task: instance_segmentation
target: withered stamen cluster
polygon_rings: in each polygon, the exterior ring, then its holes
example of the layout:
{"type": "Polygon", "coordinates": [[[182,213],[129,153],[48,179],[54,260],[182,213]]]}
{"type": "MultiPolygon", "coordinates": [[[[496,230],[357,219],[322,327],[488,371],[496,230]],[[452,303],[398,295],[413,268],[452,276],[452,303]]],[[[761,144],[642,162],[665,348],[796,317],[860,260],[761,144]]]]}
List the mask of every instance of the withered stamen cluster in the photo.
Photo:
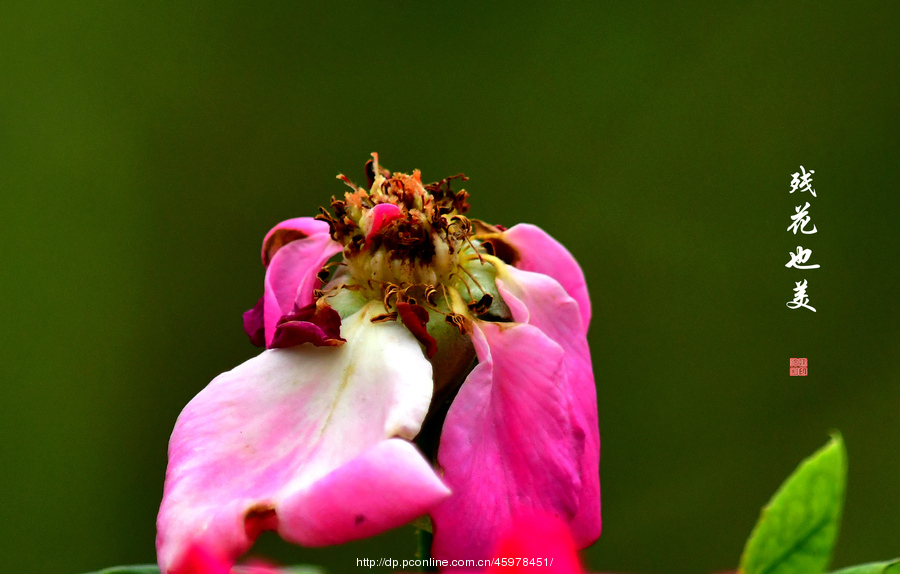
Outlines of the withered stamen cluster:
{"type": "Polygon", "coordinates": [[[390,172],[379,165],[377,155],[364,168],[369,188],[364,190],[344,175],[337,176],[350,188],[341,199],[332,197],[329,210],[321,206],[317,219],[328,222],[331,237],[343,246],[343,267],[332,276],[332,263],[325,266],[318,277],[323,283],[341,276],[324,293],[317,291],[316,296],[332,297],[342,289],[362,290],[366,297],[381,301],[386,312],[373,318],[373,322],[401,320],[422,339],[427,337],[428,311],[443,315],[446,322],[457,327],[462,334],[472,332],[471,317],[486,315],[495,300],[466,266],[475,260],[483,266],[487,257],[503,251],[503,246],[494,245],[502,229],[465,217],[470,207],[466,190],[454,191],[451,186],[455,182],[469,179],[461,173],[426,185],[422,185],[420,172],[416,169],[412,175],[390,172]],[[455,308],[447,291],[460,294],[456,301],[464,306],[455,308]],[[391,207],[375,207],[388,203],[391,207]]]}

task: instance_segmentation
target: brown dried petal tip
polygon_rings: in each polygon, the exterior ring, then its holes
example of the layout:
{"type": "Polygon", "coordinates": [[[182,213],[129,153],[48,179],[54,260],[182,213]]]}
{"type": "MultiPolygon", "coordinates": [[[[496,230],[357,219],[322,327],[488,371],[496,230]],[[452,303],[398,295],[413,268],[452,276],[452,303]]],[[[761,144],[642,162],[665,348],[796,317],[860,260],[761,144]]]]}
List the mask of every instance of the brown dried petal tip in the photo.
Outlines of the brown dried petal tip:
{"type": "Polygon", "coordinates": [[[482,245],[488,253],[497,257],[509,265],[514,265],[520,258],[518,251],[510,244],[505,241],[499,236],[494,236],[482,239],[482,245]]]}
{"type": "Polygon", "coordinates": [[[306,238],[308,235],[301,230],[286,228],[274,230],[266,239],[263,249],[263,264],[267,267],[278,250],[285,245],[293,241],[306,238]]]}

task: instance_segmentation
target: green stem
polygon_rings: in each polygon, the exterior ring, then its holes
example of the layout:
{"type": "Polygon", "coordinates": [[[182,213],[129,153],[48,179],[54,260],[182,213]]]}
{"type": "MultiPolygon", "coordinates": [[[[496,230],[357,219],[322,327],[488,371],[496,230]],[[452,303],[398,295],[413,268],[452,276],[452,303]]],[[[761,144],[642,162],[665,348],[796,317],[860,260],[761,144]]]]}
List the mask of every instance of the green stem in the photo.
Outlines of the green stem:
{"type": "MultiPolygon", "coordinates": [[[[416,529],[417,537],[417,547],[416,558],[422,560],[429,560],[431,557],[431,550],[433,537],[432,533],[422,529],[416,529]]],[[[419,571],[424,572],[438,572],[437,568],[433,566],[422,566],[419,571]]]]}

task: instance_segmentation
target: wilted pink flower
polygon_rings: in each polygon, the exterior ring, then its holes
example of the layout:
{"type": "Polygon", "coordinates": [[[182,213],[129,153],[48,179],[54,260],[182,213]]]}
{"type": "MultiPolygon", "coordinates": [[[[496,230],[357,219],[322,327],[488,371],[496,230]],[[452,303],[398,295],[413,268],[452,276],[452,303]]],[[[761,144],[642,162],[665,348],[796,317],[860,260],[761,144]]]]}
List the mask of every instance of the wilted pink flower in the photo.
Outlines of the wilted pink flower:
{"type": "Polygon", "coordinates": [[[450,189],[452,177],[423,187],[418,170],[411,176],[382,170],[376,157],[367,164],[368,190],[355,187],[316,219],[299,217],[279,224],[264,239],[262,257],[267,268],[263,298],[243,317],[247,333],[265,352],[217,378],[185,407],[171,436],[164,497],[158,520],[157,549],[164,573],[195,543],[233,560],[247,550],[262,530],[273,529],[289,541],[311,547],[368,537],[429,513],[434,527],[434,557],[488,559],[499,537],[518,516],[542,512],[562,519],[580,549],[600,536],[599,441],[595,388],[586,336],[591,310],[583,273],[569,252],[540,228],[522,223],[507,230],[466,218],[468,193],[450,189]]]}

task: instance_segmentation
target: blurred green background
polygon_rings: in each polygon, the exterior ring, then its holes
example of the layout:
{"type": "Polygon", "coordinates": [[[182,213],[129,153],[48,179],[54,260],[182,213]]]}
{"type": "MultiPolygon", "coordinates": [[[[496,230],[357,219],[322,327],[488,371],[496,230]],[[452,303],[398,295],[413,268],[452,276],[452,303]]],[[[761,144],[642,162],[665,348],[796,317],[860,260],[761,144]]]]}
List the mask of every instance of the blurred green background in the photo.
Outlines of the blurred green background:
{"type": "MultiPolygon", "coordinates": [[[[900,138],[900,4],[795,2],[572,4],[360,3],[319,6],[280,2],[1,2],[0,6],[0,433],[0,572],[79,572],[119,563],[152,562],[168,435],[182,406],[213,377],[257,353],[241,330],[241,314],[261,295],[263,272],[258,253],[263,234],[281,219],[310,214],[345,187],[333,177],[340,171],[363,181],[362,165],[375,150],[392,170],[420,169],[427,181],[464,171],[475,217],[507,225],[525,221],[540,225],[566,244],[584,266],[595,309],[590,335],[600,403],[604,534],[585,556],[594,570],[657,573],[702,573],[734,567],[761,506],[799,461],[825,442],[830,428],[843,430],[850,456],[849,494],[834,566],[900,555],[900,336],[897,299],[900,138]],[[787,233],[794,206],[808,200],[817,235],[787,233]],[[818,198],[789,193],[790,175],[802,165],[813,170],[818,198]],[[804,278],[816,313],[787,309],[794,283],[804,278]],[[784,268],[796,245],[813,248],[814,272],[784,268]],[[809,377],[788,377],[790,357],[809,357],[809,377]]],[[[282,560],[321,562],[335,572],[356,571],[356,557],[413,558],[413,531],[408,528],[340,548],[298,549],[264,536],[259,551],[282,560]]]]}

